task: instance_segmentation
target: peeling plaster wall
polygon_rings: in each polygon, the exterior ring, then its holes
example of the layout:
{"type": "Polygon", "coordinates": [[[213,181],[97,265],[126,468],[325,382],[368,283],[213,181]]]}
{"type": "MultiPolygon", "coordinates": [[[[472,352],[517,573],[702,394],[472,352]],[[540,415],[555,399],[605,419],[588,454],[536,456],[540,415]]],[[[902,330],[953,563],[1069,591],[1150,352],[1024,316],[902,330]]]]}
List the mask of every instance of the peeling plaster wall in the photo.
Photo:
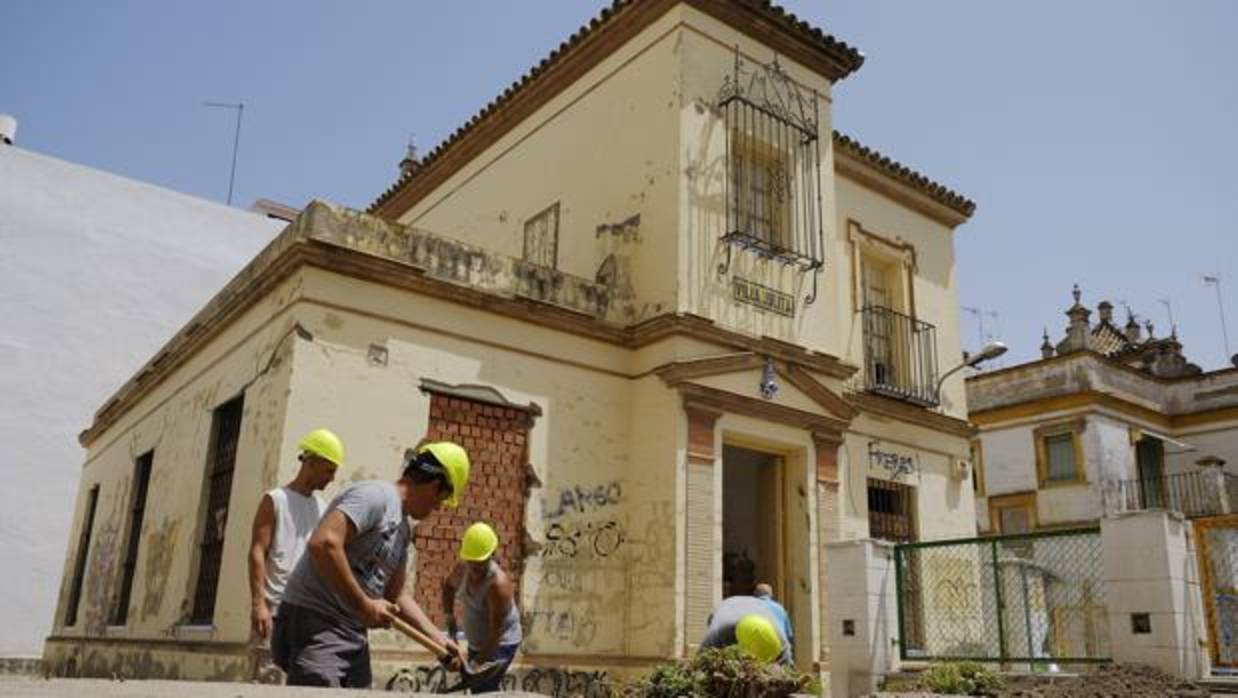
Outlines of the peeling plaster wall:
{"type": "Polygon", "coordinates": [[[523,255],[524,222],[559,201],[558,270],[593,280],[610,254],[626,264],[634,296],[625,325],[674,309],[676,281],[674,270],[676,217],[675,207],[678,137],[674,119],[678,105],[675,78],[680,31],[675,28],[682,10],[673,9],[576,81],[429,194],[401,218],[403,222],[517,258],[523,255]]]}
{"type": "Polygon", "coordinates": [[[223,682],[247,682],[252,674],[251,658],[234,647],[231,656],[200,646],[195,651],[180,647],[167,647],[149,643],[115,644],[85,644],[72,641],[49,642],[44,658],[45,664],[55,676],[88,678],[186,680],[197,680],[223,682]]]}
{"type": "Polygon", "coordinates": [[[973,411],[986,410],[1033,400],[1087,391],[1101,392],[1167,415],[1178,415],[1238,405],[1238,370],[1223,370],[1187,379],[1161,380],[1134,371],[1120,368],[1094,354],[1081,353],[1057,359],[1033,362],[991,375],[979,375],[968,382],[969,405],[973,411]]]}
{"type": "MultiPolygon", "coordinates": [[[[347,483],[365,478],[396,479],[401,452],[421,439],[428,423],[429,396],[418,390],[421,379],[491,387],[516,404],[535,404],[543,411],[530,432],[529,459],[542,486],[532,489],[525,524],[529,539],[519,601],[527,633],[525,651],[535,655],[666,657],[674,642],[675,625],[669,622],[675,605],[674,497],[677,399],[653,376],[636,383],[611,373],[627,366],[627,353],[603,344],[318,270],[309,270],[303,303],[294,310],[298,321],[314,335],[314,342],[299,344],[292,362],[292,383],[282,450],[291,456],[298,433],[323,423],[339,433],[349,455],[328,495],[347,483]],[[370,359],[371,344],[386,349],[385,365],[370,359]]],[[[373,643],[380,651],[409,649],[408,642],[380,632],[373,643]]]]}
{"type": "MultiPolygon", "coordinates": [[[[912,290],[915,317],[936,327],[938,376],[961,363],[963,346],[959,331],[959,314],[957,298],[954,233],[951,229],[846,178],[840,176],[835,179],[839,203],[832,259],[836,262],[829,267],[835,283],[829,292],[837,305],[839,356],[859,366],[864,366],[863,317],[858,311],[862,301],[857,284],[859,271],[853,266],[853,246],[849,239],[848,219],[858,222],[864,230],[892,241],[909,244],[914,247],[916,264],[912,290]]],[[[966,418],[968,408],[962,371],[947,379],[942,389],[942,407],[947,414],[962,419],[966,418]]],[[[862,371],[855,380],[863,381],[862,371]]]]}
{"type": "MultiPolygon", "coordinates": [[[[250,524],[261,491],[274,485],[294,343],[303,342],[292,330],[292,320],[282,311],[296,294],[299,281],[294,277],[257,304],[106,430],[87,449],[51,639],[45,647],[52,673],[87,672],[95,676],[133,675],[144,667],[157,673],[141,675],[176,677],[176,668],[155,658],[164,642],[195,640],[239,643],[249,638],[248,597],[245,570],[250,524]],[[188,630],[182,627],[191,610],[196,578],[193,572],[201,536],[200,512],[204,498],[214,409],[244,391],[245,400],[213,627],[188,630]],[[135,459],[153,448],[154,457],[127,623],[124,627],[108,627],[120,580],[135,459]],[[100,491],[77,622],[72,628],[63,626],[65,606],[71,583],[87,493],[97,483],[100,491]],[[76,651],[74,639],[102,640],[76,651]]],[[[210,660],[200,676],[232,676],[230,665],[210,660]]]]}
{"type": "Polygon", "coordinates": [[[831,151],[831,85],[827,79],[780,55],[778,62],[808,97],[817,90],[822,225],[827,265],[818,278],[818,297],[815,303],[805,306],[804,300],[812,291],[812,274],[775,261],[763,260],[749,252],[734,250],[727,275],[719,275],[719,265],[726,261],[726,245],[719,240],[727,231],[727,132],[724,115],[715,108],[724,79],[733,75],[736,45],[748,70],[773,61],[774,51],[738,31],[694,9],[686,8],[683,13],[689,28],[682,33],[677,90],[677,107],[682,141],[679,190],[679,272],[682,280],[678,305],[679,310],[708,317],[723,326],[759,336],[767,335],[837,356],[840,348],[837,339],[837,309],[833,307],[831,276],[836,272],[836,261],[830,243],[836,206],[831,151]],[[732,278],[739,277],[791,295],[795,300],[796,315],[791,318],[732,301],[732,278]]]}

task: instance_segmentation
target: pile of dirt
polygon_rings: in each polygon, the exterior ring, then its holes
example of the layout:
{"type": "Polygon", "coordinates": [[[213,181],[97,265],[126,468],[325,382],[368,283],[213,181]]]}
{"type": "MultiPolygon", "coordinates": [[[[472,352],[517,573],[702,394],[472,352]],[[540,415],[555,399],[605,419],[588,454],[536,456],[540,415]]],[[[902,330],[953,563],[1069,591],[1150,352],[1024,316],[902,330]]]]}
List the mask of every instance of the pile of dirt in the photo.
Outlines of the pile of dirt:
{"type": "Polygon", "coordinates": [[[1149,666],[1123,664],[1119,665],[1102,665],[1092,672],[1068,677],[1056,677],[1046,674],[1005,676],[1005,686],[1000,694],[1001,698],[1159,698],[1209,698],[1209,691],[1149,666]]]}

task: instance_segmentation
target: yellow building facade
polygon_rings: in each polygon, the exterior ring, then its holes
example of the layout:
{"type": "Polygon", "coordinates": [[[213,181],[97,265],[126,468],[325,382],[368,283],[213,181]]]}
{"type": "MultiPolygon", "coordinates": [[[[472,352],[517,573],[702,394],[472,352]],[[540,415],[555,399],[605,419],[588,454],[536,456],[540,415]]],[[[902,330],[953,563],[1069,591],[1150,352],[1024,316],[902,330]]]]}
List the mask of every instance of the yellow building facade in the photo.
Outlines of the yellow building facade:
{"type": "MultiPolygon", "coordinates": [[[[418,527],[413,576],[419,598],[432,608],[458,532],[473,517],[494,521],[504,541],[499,557],[518,574],[526,641],[517,665],[533,689],[623,675],[656,661],[692,653],[715,603],[767,581],[793,617],[796,664],[811,672],[828,668],[824,542],[849,538],[926,539],[975,535],[962,378],[935,383],[961,360],[952,234],[972,213],[973,203],[831,129],[832,86],[863,62],[855,49],[760,3],[651,0],[610,8],[427,157],[405,161],[402,178],[365,213],[315,202],[101,408],[81,439],[87,451],[55,624],[44,654],[53,673],[243,679],[252,673],[245,570],[250,522],[262,492],[292,478],[298,437],[326,425],[343,437],[348,458],[328,496],[354,480],[397,477],[400,454],[427,434],[460,440],[474,456],[475,477],[460,513],[437,513],[418,527]]],[[[393,634],[375,633],[375,675],[386,677],[430,659],[393,634]]]]}

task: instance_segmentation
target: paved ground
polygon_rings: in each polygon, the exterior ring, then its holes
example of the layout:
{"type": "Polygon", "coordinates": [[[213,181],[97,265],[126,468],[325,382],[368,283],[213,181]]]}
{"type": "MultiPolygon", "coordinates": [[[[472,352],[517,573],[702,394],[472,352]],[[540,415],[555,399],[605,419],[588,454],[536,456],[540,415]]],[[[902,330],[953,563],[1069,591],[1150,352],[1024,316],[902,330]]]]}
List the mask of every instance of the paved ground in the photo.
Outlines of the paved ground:
{"type": "MultiPolygon", "coordinates": [[[[291,698],[370,698],[399,696],[403,698],[426,697],[434,694],[393,693],[382,691],[368,691],[281,687],[251,684],[174,681],[119,681],[88,679],[56,679],[48,680],[24,677],[0,676],[0,698],[62,698],[81,696],[92,698],[291,698]]],[[[539,694],[520,692],[491,694],[507,698],[539,698],[539,694]]]]}

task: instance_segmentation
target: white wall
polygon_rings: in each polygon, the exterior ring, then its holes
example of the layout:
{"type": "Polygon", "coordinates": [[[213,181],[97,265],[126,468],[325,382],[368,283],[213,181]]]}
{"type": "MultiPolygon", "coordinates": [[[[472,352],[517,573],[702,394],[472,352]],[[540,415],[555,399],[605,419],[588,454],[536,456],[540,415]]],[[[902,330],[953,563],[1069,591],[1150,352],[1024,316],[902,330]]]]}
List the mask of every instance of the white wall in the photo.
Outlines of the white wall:
{"type": "Polygon", "coordinates": [[[1052,414],[1037,422],[989,429],[981,433],[985,474],[985,502],[979,507],[985,518],[979,520],[982,529],[988,529],[988,498],[1008,494],[1037,491],[1037,515],[1040,526],[1085,522],[1100,518],[1102,511],[1101,484],[1107,480],[1125,480],[1136,478],[1134,451],[1130,441],[1131,424],[1107,415],[1091,413],[1074,417],[1084,420],[1086,426],[1080,435],[1087,483],[1062,485],[1039,489],[1036,461],[1035,429],[1040,425],[1071,419],[1072,415],[1052,414]]]}
{"type": "Polygon", "coordinates": [[[0,654],[38,654],[51,625],[83,455],[75,439],[104,401],[283,226],[279,221],[12,147],[0,147],[0,317],[6,318],[0,333],[0,393],[6,397],[0,416],[0,442],[6,444],[3,467],[9,486],[0,490],[0,555],[8,571],[0,605],[0,654]]]}
{"type": "Polygon", "coordinates": [[[985,494],[992,496],[1035,490],[1037,486],[1034,446],[1031,425],[982,432],[981,436],[985,473],[985,494]]]}
{"type": "Polygon", "coordinates": [[[1194,450],[1187,451],[1172,444],[1165,444],[1165,470],[1167,474],[1180,472],[1197,470],[1196,461],[1205,456],[1216,456],[1226,461],[1225,472],[1238,476],[1238,424],[1200,426],[1194,431],[1183,430],[1173,435],[1176,439],[1191,446],[1194,450]]]}
{"type": "Polygon", "coordinates": [[[1088,418],[1088,427],[1084,443],[1088,477],[1090,482],[1099,483],[1108,480],[1124,480],[1138,478],[1135,460],[1135,452],[1130,440],[1132,425],[1110,417],[1095,415],[1088,418]]]}

